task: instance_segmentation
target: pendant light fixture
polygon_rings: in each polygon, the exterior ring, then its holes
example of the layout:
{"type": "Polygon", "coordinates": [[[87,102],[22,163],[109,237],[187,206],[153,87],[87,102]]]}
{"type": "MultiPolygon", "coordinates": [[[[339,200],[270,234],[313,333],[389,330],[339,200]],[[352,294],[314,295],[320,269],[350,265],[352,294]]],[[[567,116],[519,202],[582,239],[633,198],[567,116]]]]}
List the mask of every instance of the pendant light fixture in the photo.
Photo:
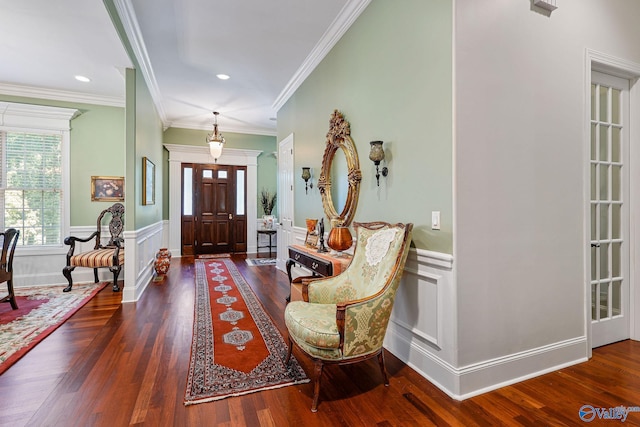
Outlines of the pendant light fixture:
{"type": "Polygon", "coordinates": [[[225,140],[222,134],[218,132],[218,127],[217,118],[220,112],[213,112],[214,116],[214,124],[213,133],[206,136],[206,141],[209,145],[210,153],[216,163],[221,154],[225,140]]]}

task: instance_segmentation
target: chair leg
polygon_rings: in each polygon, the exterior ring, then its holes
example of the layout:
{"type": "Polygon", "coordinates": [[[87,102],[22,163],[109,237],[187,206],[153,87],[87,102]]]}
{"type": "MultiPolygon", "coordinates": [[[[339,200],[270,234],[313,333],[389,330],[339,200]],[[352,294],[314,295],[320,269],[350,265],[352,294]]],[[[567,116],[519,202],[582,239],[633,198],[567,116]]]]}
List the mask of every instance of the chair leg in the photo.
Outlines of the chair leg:
{"type": "Polygon", "coordinates": [[[289,363],[292,353],[293,343],[292,339],[289,335],[288,340],[288,346],[287,355],[285,361],[285,363],[289,363]]]}
{"type": "Polygon", "coordinates": [[[68,286],[63,289],[63,292],[68,292],[72,290],[72,284],[73,286],[72,280],[71,273],[75,268],[75,266],[67,266],[63,269],[63,273],[64,277],[68,280],[68,286]]]}
{"type": "Polygon", "coordinates": [[[9,300],[12,308],[13,310],[17,310],[18,308],[14,291],[13,286],[12,280],[8,280],[7,282],[8,290],[10,296],[9,300]]]}
{"type": "Polygon", "coordinates": [[[384,358],[384,349],[383,351],[382,348],[377,357],[378,359],[379,364],[384,380],[384,384],[385,386],[389,386],[389,381],[385,365],[384,358]]]}
{"type": "Polygon", "coordinates": [[[319,398],[320,386],[320,382],[323,369],[323,365],[322,361],[316,361],[315,364],[314,375],[315,373],[314,391],[314,395],[311,410],[313,413],[317,412],[317,407],[319,398]]]}
{"type": "Polygon", "coordinates": [[[97,283],[99,282],[98,269],[96,268],[92,269],[94,270],[94,282],[97,283]]]}
{"type": "Polygon", "coordinates": [[[113,292],[118,292],[120,289],[117,283],[117,281],[119,274],[121,270],[121,266],[117,266],[115,267],[110,267],[110,271],[112,271],[113,275],[113,292]]]}

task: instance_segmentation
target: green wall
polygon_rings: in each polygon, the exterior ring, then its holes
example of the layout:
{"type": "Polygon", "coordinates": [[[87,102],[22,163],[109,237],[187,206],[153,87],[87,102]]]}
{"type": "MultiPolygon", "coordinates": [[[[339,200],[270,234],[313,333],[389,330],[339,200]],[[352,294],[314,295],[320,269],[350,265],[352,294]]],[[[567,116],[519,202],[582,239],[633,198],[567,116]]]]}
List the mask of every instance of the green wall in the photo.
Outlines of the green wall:
{"type": "Polygon", "coordinates": [[[320,218],[324,214],[316,187],[306,196],[303,182],[297,175],[302,166],[314,167],[314,186],[318,178],[330,116],[334,109],[340,110],[351,124],[351,133],[357,149],[363,176],[355,221],[414,222],[414,245],[420,248],[447,253],[453,253],[452,226],[453,211],[452,134],[452,2],[448,0],[405,0],[401,2],[373,0],[339,42],[278,112],[278,141],[294,133],[295,170],[295,225],[303,228],[305,217],[320,218]],[[380,187],[376,186],[374,164],[368,159],[369,143],[373,140],[383,140],[390,176],[381,179],[380,187]],[[431,230],[431,211],[441,211],[441,231],[431,230]]]}
{"type": "MultiPolygon", "coordinates": [[[[225,147],[230,148],[260,150],[262,151],[257,160],[257,184],[258,194],[262,189],[266,189],[273,193],[277,191],[277,164],[276,153],[277,149],[276,138],[272,136],[244,134],[238,133],[224,132],[224,128],[220,124],[220,129],[223,133],[226,141],[225,147]]],[[[166,144],[201,146],[206,146],[205,139],[207,134],[212,131],[177,128],[168,128],[164,133],[163,139],[166,144]]],[[[163,178],[165,193],[164,218],[168,218],[168,167],[163,178]]],[[[165,150],[163,162],[167,164],[169,151],[165,150]]],[[[258,201],[258,215],[260,218],[263,214],[261,205],[258,201]]],[[[277,215],[277,209],[274,209],[273,215],[277,215]]]]}
{"type": "Polygon", "coordinates": [[[129,200],[126,208],[130,210],[133,203],[135,231],[163,220],[163,201],[165,192],[162,179],[166,164],[163,160],[162,133],[162,123],[157,113],[150,93],[139,70],[127,70],[127,109],[131,110],[129,97],[134,93],[135,107],[135,117],[127,119],[127,168],[130,172],[129,176],[134,178],[133,183],[129,182],[127,189],[132,188],[135,198],[129,200]],[[155,166],[155,199],[153,204],[143,205],[143,160],[146,156],[155,166]],[[133,131],[133,140],[130,139],[133,131]],[[133,86],[130,81],[134,80],[133,86]]]}
{"type": "Polygon", "coordinates": [[[120,107],[112,107],[70,102],[0,95],[0,100],[19,103],[52,106],[77,109],[82,113],[71,121],[70,146],[70,226],[82,226],[95,225],[97,217],[102,210],[114,203],[112,202],[91,202],[91,176],[125,176],[124,153],[125,109],[120,107]]]}

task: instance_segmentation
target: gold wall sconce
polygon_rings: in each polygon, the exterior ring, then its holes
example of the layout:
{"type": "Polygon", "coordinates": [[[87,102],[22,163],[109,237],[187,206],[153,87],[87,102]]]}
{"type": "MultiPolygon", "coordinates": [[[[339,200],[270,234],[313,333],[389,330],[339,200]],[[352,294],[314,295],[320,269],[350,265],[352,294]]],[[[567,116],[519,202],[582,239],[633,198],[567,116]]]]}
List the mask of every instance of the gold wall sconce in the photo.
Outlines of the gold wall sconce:
{"type": "Polygon", "coordinates": [[[309,167],[302,167],[302,178],[305,182],[305,194],[308,194],[308,190],[309,188],[313,189],[313,182],[308,183],[310,182],[309,181],[312,177],[311,172],[311,168],[309,167]]]}
{"type": "Polygon", "coordinates": [[[375,163],[376,169],[376,174],[377,186],[379,186],[379,180],[381,174],[385,178],[388,174],[388,167],[383,167],[380,171],[379,166],[381,161],[385,159],[385,155],[383,147],[383,141],[371,141],[370,143],[371,149],[369,155],[369,159],[375,163]]]}

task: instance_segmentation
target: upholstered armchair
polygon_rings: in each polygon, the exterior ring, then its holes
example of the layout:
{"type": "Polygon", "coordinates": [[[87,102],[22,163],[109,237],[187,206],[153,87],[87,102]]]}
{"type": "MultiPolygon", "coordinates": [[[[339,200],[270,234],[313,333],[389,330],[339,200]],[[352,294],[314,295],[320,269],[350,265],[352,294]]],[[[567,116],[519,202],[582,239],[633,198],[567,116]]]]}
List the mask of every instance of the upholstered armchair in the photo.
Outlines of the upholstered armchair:
{"type": "Polygon", "coordinates": [[[321,375],[325,364],[350,364],[377,357],[385,385],[389,385],[384,360],[382,344],[409,249],[413,224],[390,224],[382,222],[354,223],[357,239],[353,258],[347,269],[337,276],[303,282],[303,301],[295,301],[288,304],[285,310],[285,321],[289,336],[288,362],[294,346],[313,361],[315,366],[314,393],[311,411],[316,412],[319,396],[321,375]]]}
{"type": "Polygon", "coordinates": [[[113,291],[116,292],[120,290],[117,282],[119,274],[124,263],[124,251],[123,244],[124,240],[121,236],[123,231],[124,223],[124,206],[120,203],[115,203],[114,205],[102,211],[97,220],[97,230],[91,234],[88,238],[81,238],[72,236],[65,238],[64,243],[70,246],[67,256],[67,264],[63,270],[63,274],[68,281],[68,286],[62,291],[67,292],[71,290],[73,285],[71,273],[76,267],[82,267],[93,268],[95,282],[99,282],[98,273],[98,268],[108,268],[113,274],[113,291]],[[103,218],[111,216],[108,226],[110,234],[110,239],[106,245],[101,244],[101,231],[103,218]],[[88,242],[95,239],[94,249],[78,254],[74,254],[75,250],[75,246],[77,242],[88,242]]]}

